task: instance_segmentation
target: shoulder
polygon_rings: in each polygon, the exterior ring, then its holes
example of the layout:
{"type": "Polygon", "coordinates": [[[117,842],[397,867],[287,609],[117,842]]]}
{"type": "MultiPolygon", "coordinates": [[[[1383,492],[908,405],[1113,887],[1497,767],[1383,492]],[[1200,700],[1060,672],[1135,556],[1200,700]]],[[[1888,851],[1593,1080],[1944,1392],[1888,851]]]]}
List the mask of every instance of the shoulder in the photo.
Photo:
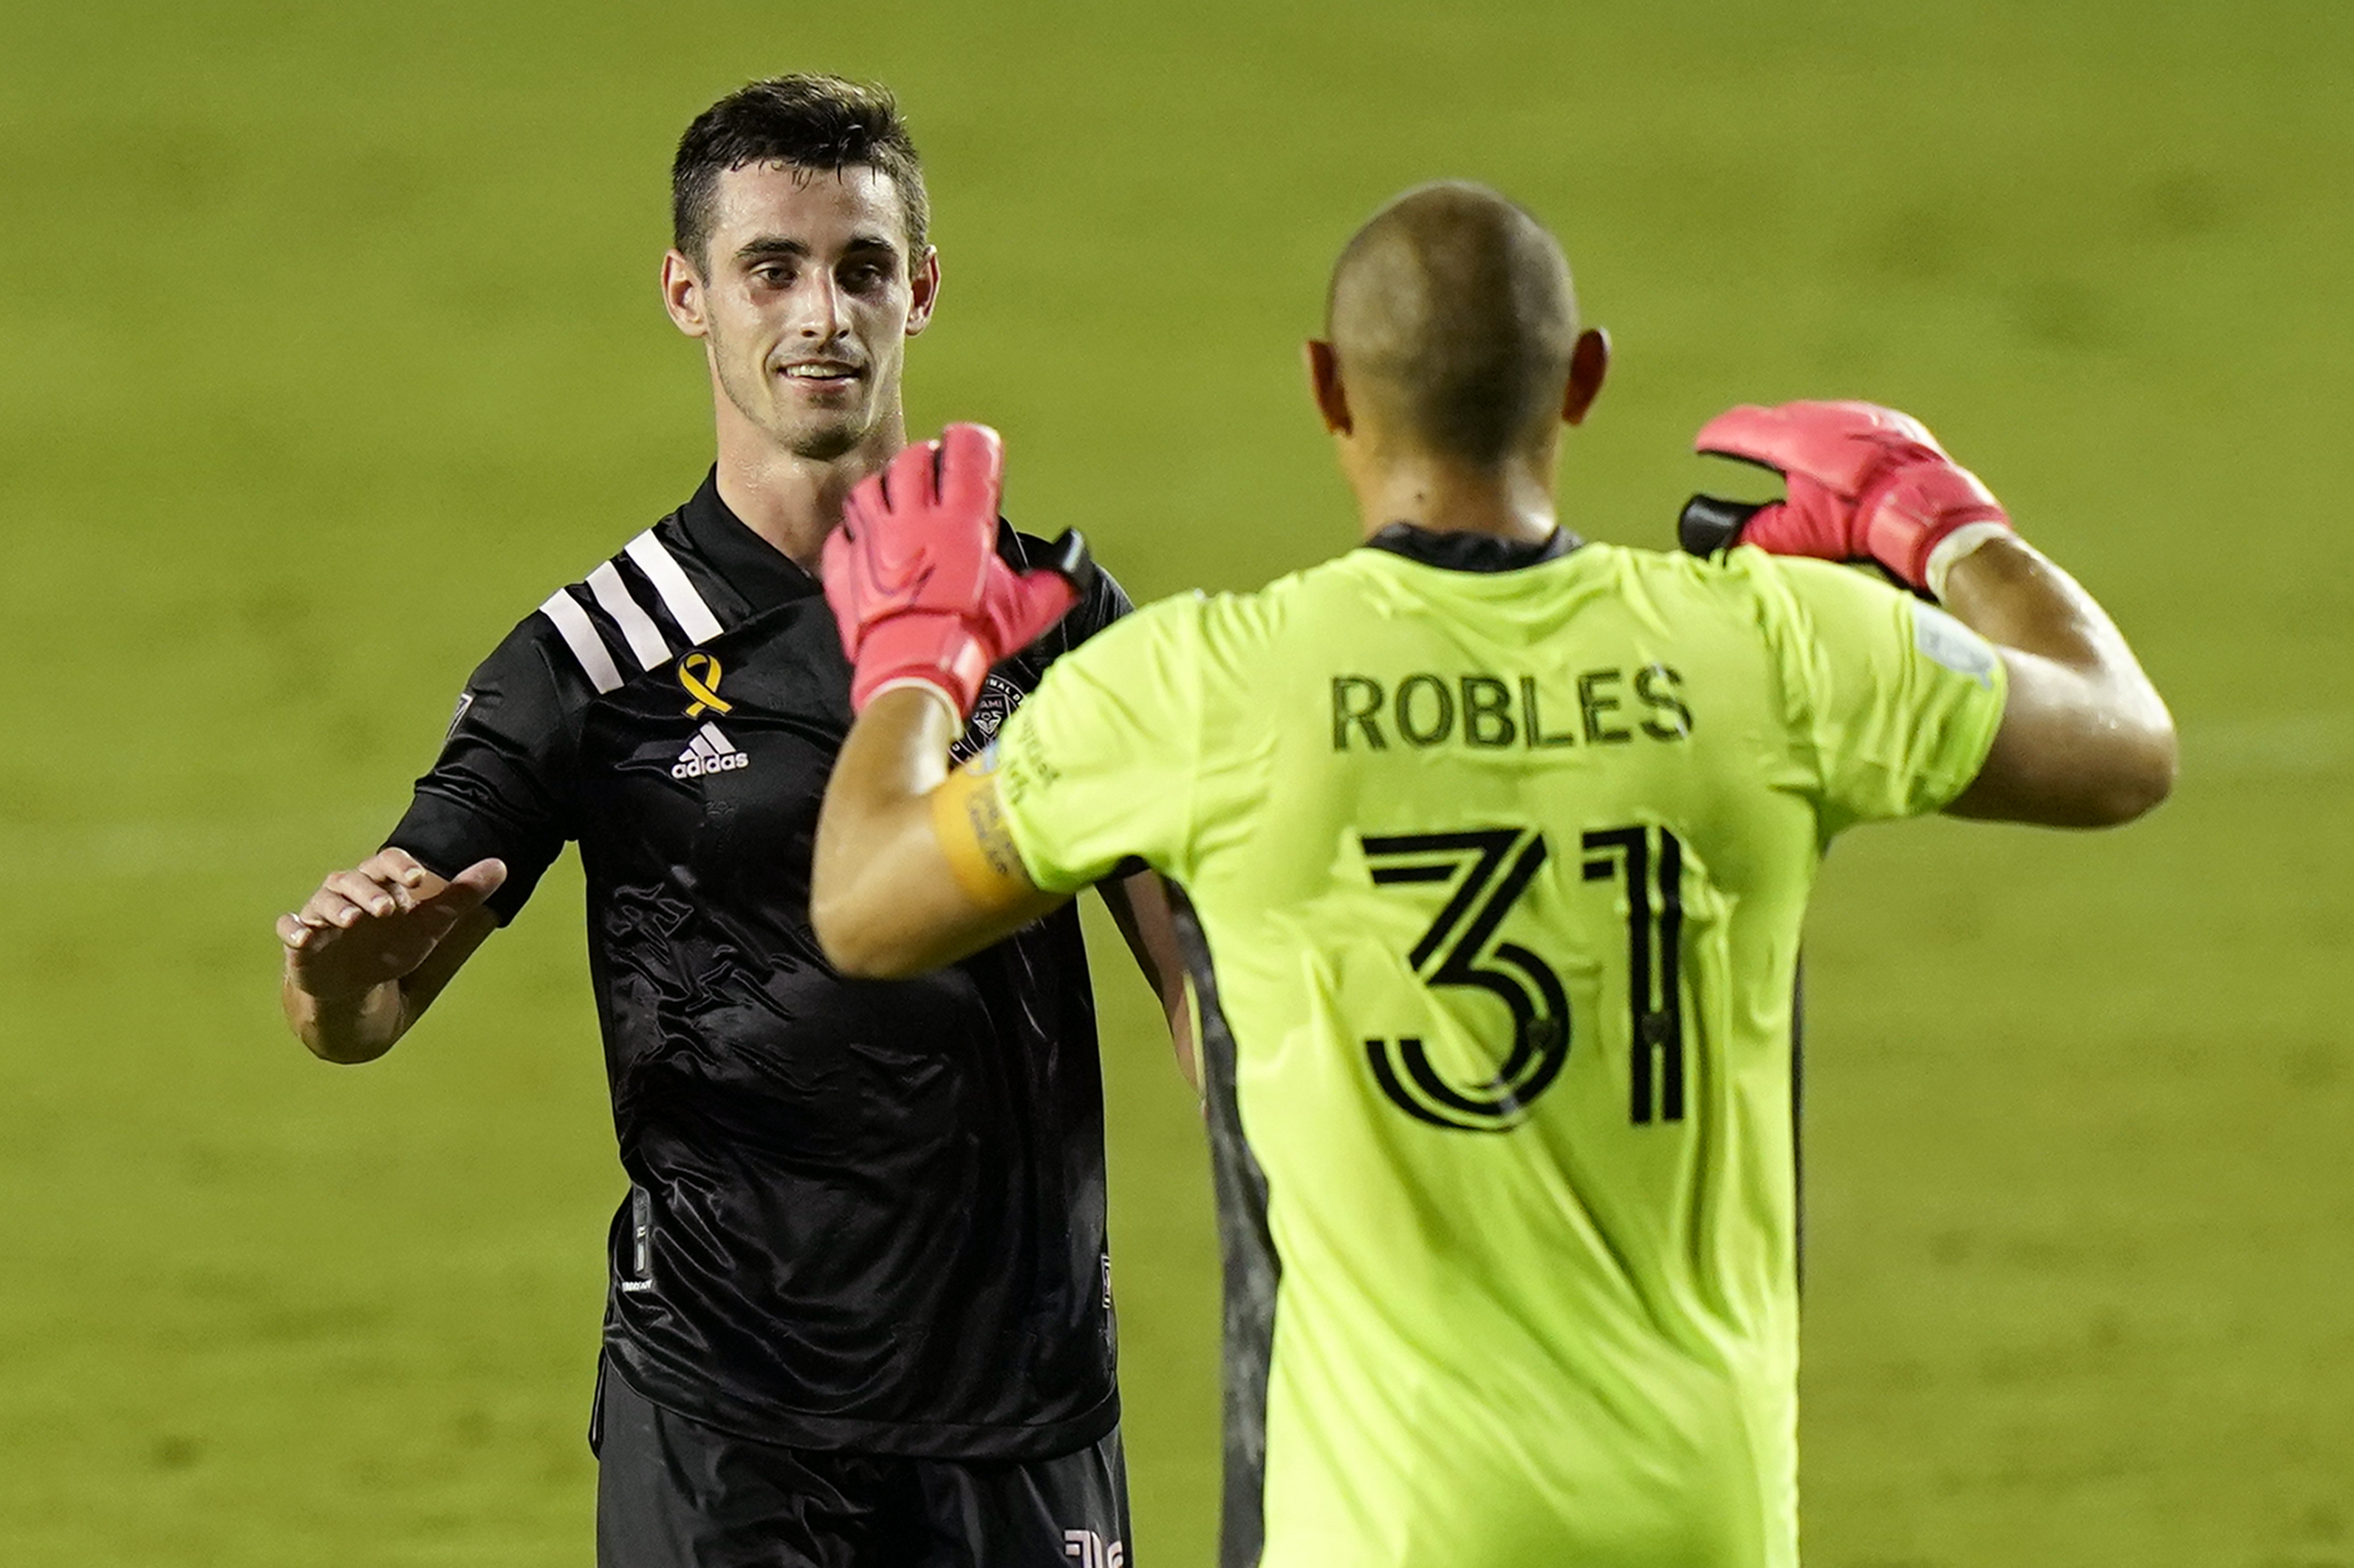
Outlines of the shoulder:
{"type": "Polygon", "coordinates": [[[1737,547],[1723,557],[1725,576],[1738,583],[1759,634],[1784,659],[1818,666],[1824,659],[1876,657],[1898,649],[1909,649],[1925,634],[1948,620],[1943,613],[1865,567],[1805,557],[1777,556],[1752,547],[1737,547]]]}
{"type": "Polygon", "coordinates": [[[1817,607],[1836,610],[1860,607],[1880,611],[1908,600],[1911,597],[1866,567],[1803,556],[1780,556],[1752,546],[1739,546],[1703,564],[1731,590],[1757,604],[1768,614],[1804,614],[1817,607]]]}
{"type": "Polygon", "coordinates": [[[1055,662],[1057,669],[1066,662],[1080,670],[1101,670],[1123,666],[1150,665],[1166,672],[1172,657],[1190,661],[1200,641],[1201,625],[1208,603],[1200,593],[1184,593],[1129,609],[1089,635],[1083,645],[1055,662]]]}
{"type": "Polygon", "coordinates": [[[1703,618],[1747,626],[1773,640],[1791,635],[1812,636],[1817,620],[1889,614],[1901,609],[1910,598],[1865,569],[1837,562],[1772,554],[1752,546],[1741,546],[1710,556],[1615,545],[1589,544],[1576,552],[1617,591],[1653,606],[1674,620],[1703,618]]]}
{"type": "Polygon", "coordinates": [[[501,652],[525,642],[562,673],[562,683],[586,701],[613,692],[643,673],[665,667],[681,655],[722,635],[728,629],[722,611],[734,609],[699,562],[674,515],[642,532],[578,580],[556,588],[513,632],[501,652]]]}

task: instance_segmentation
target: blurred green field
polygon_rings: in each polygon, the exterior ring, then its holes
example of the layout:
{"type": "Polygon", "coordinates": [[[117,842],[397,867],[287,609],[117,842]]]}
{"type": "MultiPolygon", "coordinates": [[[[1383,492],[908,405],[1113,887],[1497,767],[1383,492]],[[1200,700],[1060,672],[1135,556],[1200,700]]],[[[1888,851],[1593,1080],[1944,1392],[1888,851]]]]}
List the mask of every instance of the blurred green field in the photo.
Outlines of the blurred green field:
{"type": "MultiPolygon", "coordinates": [[[[2183,781],[2158,818],[2110,839],[1931,823],[1859,836],[1833,857],[1811,928],[1805,1531],[1821,1568],[2047,1564],[2338,1568],[2354,1562],[2354,596],[2343,569],[2344,454],[2354,421],[2354,8],[2334,0],[1553,4],[785,8],[94,2],[11,11],[0,42],[0,1564],[88,1568],[580,1564],[591,1556],[587,1411],[615,1165],[581,956],[577,875],[560,872],[401,1051],[366,1070],[311,1064],[276,1022],[271,919],[394,820],[469,668],[517,617],[687,493],[708,461],[703,373],[656,308],[669,148],[692,113],[748,76],[810,67],[885,78],[902,92],[930,166],[948,291],[910,372],[914,424],[980,416],[1008,432],[1013,512],[1040,532],[1082,523],[1137,595],[1252,584],[1346,544],[1351,518],[1300,393],[1297,357],[1337,244],[1390,191],[1445,173],[1498,183],[1558,227],[1619,363],[1564,476],[1573,524],[1608,539],[1657,542],[1703,470],[1683,443],[1730,400],[1864,395],[1917,410],[2118,613],[2183,722],[2183,781]]],[[[1198,1129],[1137,982],[1108,967],[1115,1227],[1140,1562],[1206,1563],[1215,1519],[1215,1265],[1198,1129]]]]}

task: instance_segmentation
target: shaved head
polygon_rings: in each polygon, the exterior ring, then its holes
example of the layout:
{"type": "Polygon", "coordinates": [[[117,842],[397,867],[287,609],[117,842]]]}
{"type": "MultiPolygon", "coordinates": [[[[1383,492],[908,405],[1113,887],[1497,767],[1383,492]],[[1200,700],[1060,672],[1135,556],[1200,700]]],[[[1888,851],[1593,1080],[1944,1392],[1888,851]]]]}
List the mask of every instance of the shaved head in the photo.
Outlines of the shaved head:
{"type": "Polygon", "coordinates": [[[1569,268],[1557,241],[1523,209],[1490,189],[1461,181],[1417,186],[1391,201],[1355,234],[1335,264],[1328,302],[1327,333],[1351,401],[1362,416],[1437,454],[1488,466],[1549,440],[1559,420],[1580,329],[1569,268]]]}

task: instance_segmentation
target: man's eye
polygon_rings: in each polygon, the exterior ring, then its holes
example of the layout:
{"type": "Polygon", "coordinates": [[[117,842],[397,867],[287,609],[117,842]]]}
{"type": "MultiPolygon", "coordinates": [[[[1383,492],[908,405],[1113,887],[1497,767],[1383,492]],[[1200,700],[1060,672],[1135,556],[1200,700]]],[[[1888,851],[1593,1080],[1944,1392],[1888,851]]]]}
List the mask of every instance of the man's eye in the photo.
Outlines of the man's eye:
{"type": "Polygon", "coordinates": [[[790,269],[771,266],[755,269],[752,275],[755,281],[765,287],[779,288],[790,286],[792,281],[792,273],[790,269]]]}
{"type": "Polygon", "coordinates": [[[872,263],[854,266],[845,270],[843,279],[847,286],[862,290],[867,290],[879,286],[888,276],[883,267],[872,263]]]}

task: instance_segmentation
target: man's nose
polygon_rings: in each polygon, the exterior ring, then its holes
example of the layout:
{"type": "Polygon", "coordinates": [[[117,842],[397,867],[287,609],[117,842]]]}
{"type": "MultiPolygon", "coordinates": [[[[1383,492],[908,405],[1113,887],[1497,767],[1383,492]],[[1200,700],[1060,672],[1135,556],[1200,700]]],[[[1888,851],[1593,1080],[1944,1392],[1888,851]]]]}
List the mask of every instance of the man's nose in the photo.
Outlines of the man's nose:
{"type": "Polygon", "coordinates": [[[816,271],[805,278],[799,306],[797,327],[802,338],[821,343],[830,342],[842,333],[844,319],[842,294],[831,272],[816,271]]]}

